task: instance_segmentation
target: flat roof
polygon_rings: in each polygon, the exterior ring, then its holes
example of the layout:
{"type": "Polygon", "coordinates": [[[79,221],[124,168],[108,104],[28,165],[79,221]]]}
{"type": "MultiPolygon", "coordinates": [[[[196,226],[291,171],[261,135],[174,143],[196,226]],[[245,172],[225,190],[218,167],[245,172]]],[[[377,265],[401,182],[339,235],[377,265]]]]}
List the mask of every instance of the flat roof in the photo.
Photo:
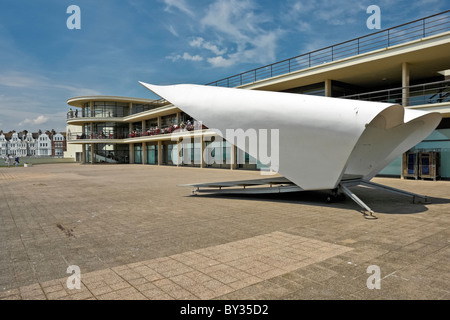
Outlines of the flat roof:
{"type": "Polygon", "coordinates": [[[82,107],[83,104],[90,101],[105,101],[126,102],[138,103],[149,104],[165,104],[169,102],[162,100],[158,100],[139,98],[128,97],[118,96],[96,95],[94,96],[82,96],[74,97],[67,99],[67,104],[76,107],[82,107]]]}

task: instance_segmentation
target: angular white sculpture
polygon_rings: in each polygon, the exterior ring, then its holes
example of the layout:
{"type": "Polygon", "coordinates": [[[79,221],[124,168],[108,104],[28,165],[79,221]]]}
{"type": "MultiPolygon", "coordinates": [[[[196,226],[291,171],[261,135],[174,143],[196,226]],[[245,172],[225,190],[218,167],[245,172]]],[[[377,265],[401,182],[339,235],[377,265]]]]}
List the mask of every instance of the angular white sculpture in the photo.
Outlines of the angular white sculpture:
{"type": "MultiPolygon", "coordinates": [[[[172,103],[210,128],[219,129],[223,134],[228,129],[279,129],[279,173],[303,190],[316,190],[335,189],[346,176],[368,181],[398,156],[410,149],[429,135],[438,125],[442,117],[440,113],[406,109],[399,105],[393,104],[352,100],[288,93],[207,86],[187,84],[160,86],[140,82],[143,86],[172,103]]],[[[257,159],[259,154],[249,154],[257,159]]],[[[241,145],[236,145],[240,150],[245,148],[241,145]]]]}

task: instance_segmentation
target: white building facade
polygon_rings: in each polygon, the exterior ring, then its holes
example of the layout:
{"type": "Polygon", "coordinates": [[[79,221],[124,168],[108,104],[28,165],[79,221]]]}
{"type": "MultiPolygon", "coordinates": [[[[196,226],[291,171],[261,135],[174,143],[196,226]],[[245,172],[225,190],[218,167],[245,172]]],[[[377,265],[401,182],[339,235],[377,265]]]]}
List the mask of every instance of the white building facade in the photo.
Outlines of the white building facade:
{"type": "Polygon", "coordinates": [[[40,135],[37,140],[37,156],[51,156],[52,154],[52,142],[49,136],[45,133],[44,133],[40,135]]]}
{"type": "Polygon", "coordinates": [[[4,133],[0,134],[0,157],[5,157],[8,155],[12,157],[43,156],[63,156],[65,149],[66,140],[63,134],[59,133],[52,135],[45,133],[40,134],[36,140],[30,131],[25,134],[20,134],[14,131],[8,140],[4,133]]]}

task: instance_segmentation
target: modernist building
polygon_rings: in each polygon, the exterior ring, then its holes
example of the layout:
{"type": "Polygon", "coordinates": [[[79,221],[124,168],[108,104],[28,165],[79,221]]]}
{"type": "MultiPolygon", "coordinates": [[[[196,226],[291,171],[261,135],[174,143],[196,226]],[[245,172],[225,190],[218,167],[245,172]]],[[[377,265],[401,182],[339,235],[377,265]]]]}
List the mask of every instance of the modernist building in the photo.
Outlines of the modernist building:
{"type": "MultiPolygon", "coordinates": [[[[441,13],[368,35],[225,78],[208,84],[212,86],[234,87],[252,90],[265,90],[394,103],[400,104],[407,108],[441,112],[443,118],[437,129],[426,139],[386,168],[380,173],[399,176],[429,177],[432,170],[441,178],[450,178],[450,10],[441,13]]],[[[83,162],[93,163],[102,162],[178,165],[170,156],[182,138],[189,134],[186,123],[196,121],[167,101],[105,96],[69,98],[67,104],[80,109],[76,116],[73,112],[68,114],[68,143],[81,146],[83,162]],[[178,132],[179,140],[167,133],[186,125],[185,131],[178,132]]],[[[237,157],[241,151],[223,141],[210,139],[214,132],[204,127],[197,131],[201,138],[191,142],[192,157],[200,168],[207,166],[201,154],[206,146],[212,143],[223,152],[223,158],[237,157]]],[[[245,154],[245,164],[238,165],[215,164],[215,166],[234,169],[259,167],[245,154]]]]}

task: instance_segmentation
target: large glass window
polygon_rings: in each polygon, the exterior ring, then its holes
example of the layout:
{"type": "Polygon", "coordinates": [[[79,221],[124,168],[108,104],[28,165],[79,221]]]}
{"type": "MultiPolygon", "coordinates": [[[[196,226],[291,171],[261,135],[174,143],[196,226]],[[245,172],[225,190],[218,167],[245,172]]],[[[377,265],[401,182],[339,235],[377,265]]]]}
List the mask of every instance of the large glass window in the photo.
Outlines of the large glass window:
{"type": "Polygon", "coordinates": [[[139,144],[134,144],[134,163],[137,164],[142,164],[143,162],[143,147],[141,143],[137,143],[139,144]]]}
{"type": "Polygon", "coordinates": [[[146,162],[147,160],[147,164],[158,164],[158,145],[151,144],[147,144],[146,149],[147,157],[146,162]]]}
{"type": "Polygon", "coordinates": [[[86,144],[84,145],[85,151],[85,161],[86,163],[90,163],[91,161],[91,146],[90,144],[86,144]]]}
{"type": "Polygon", "coordinates": [[[180,148],[181,148],[180,153],[180,164],[190,166],[199,166],[201,165],[202,157],[202,149],[201,142],[194,140],[196,139],[191,139],[191,141],[187,141],[187,142],[184,141],[179,144],[180,148]]]}
{"type": "Polygon", "coordinates": [[[93,130],[91,131],[91,124],[85,124],[83,134],[81,138],[84,139],[123,139],[128,137],[129,128],[128,124],[123,124],[111,122],[94,122],[93,125],[93,130]]]}
{"type": "Polygon", "coordinates": [[[151,129],[155,129],[158,125],[158,119],[156,118],[151,118],[153,119],[146,120],[145,123],[145,130],[151,129]]]}
{"type": "Polygon", "coordinates": [[[162,155],[161,153],[162,159],[162,164],[167,165],[176,165],[176,161],[175,164],[172,158],[172,154],[177,152],[177,144],[174,142],[163,142],[162,145],[162,151],[161,149],[162,155]]]}
{"type": "Polygon", "coordinates": [[[94,101],[92,106],[88,103],[85,104],[82,112],[84,117],[123,117],[129,115],[129,103],[116,102],[112,101],[94,101]]]}
{"type": "Polygon", "coordinates": [[[133,103],[132,106],[132,110],[131,114],[134,114],[150,110],[154,109],[160,106],[156,105],[148,104],[141,104],[133,103]]]}
{"type": "Polygon", "coordinates": [[[161,119],[161,124],[162,128],[168,127],[174,124],[177,124],[177,116],[176,114],[172,114],[172,115],[163,116],[161,119]]]}
{"type": "Polygon", "coordinates": [[[209,141],[205,141],[205,149],[203,153],[205,164],[205,166],[209,167],[224,168],[230,168],[231,162],[231,144],[221,138],[216,136],[209,141]]]}
{"type": "MultiPolygon", "coordinates": [[[[129,148],[128,144],[104,144],[96,143],[93,150],[94,156],[94,163],[129,163],[129,148]]],[[[90,144],[86,144],[86,162],[91,162],[90,149],[90,144]]]]}

